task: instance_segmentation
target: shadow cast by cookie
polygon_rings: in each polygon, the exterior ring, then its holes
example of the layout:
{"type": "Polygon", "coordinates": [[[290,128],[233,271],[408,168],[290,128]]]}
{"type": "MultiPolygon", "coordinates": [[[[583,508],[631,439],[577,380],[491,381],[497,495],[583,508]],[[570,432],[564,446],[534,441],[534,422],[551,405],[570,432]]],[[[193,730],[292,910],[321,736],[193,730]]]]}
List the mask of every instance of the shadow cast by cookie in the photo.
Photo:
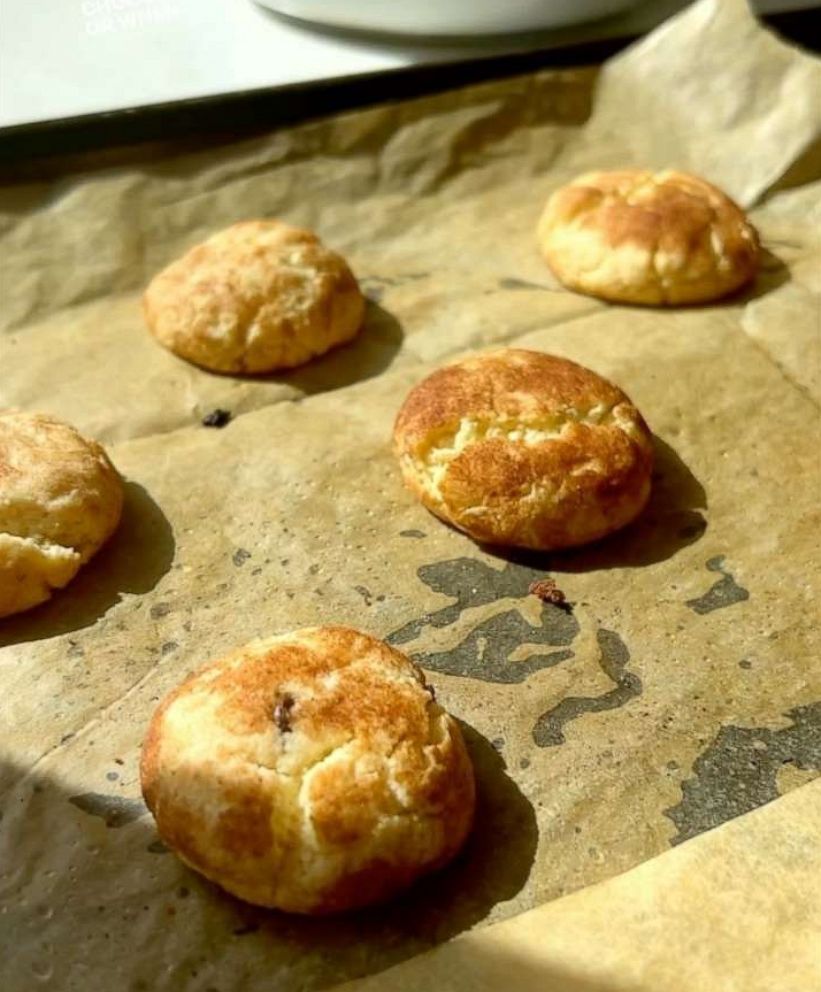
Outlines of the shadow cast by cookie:
{"type": "MultiPolygon", "coordinates": [[[[160,843],[134,784],[121,785],[101,768],[84,769],[76,759],[49,775],[0,760],[0,861],[14,866],[4,881],[4,925],[0,929],[0,955],[6,989],[27,990],[41,985],[55,991],[111,988],[112,961],[116,961],[118,986],[141,992],[157,989],[293,989],[316,992],[347,980],[379,972],[426,949],[414,936],[430,914],[444,919],[455,910],[453,925],[446,922],[434,939],[444,939],[473,914],[461,918],[455,899],[472,900],[478,890],[475,873],[492,882],[508,875],[498,894],[515,891],[516,874],[528,871],[536,830],[518,794],[497,767],[486,772],[500,781],[487,784],[491,807],[480,806],[479,816],[491,812],[489,823],[477,822],[478,843],[463,859],[397,904],[364,914],[327,920],[303,920],[242,906],[188,869],[160,843]],[[514,809],[504,812],[496,807],[511,800],[514,809]],[[497,866],[485,877],[485,861],[497,866]],[[507,857],[512,867],[501,869],[507,857]]],[[[550,992],[627,992],[622,987],[573,974],[564,963],[533,961],[506,948],[478,946],[446,988],[461,989],[477,977],[494,978],[494,989],[514,981],[550,992]]],[[[488,747],[471,740],[481,779],[488,747]]],[[[134,755],[113,766],[130,779],[134,755]]]]}
{"type": "Polygon", "coordinates": [[[56,590],[49,601],[31,610],[0,621],[0,647],[10,644],[44,639],[89,627],[119,601],[124,593],[142,594],[150,591],[169,570],[173,561],[175,544],[172,528],[161,509],[143,487],[133,482],[126,482],[123,515],[117,530],[110,540],[78,573],[64,589],[56,590]]]}
{"type": "Polygon", "coordinates": [[[719,307],[731,307],[744,306],[776,290],[790,281],[792,277],[788,266],[770,251],[761,247],[758,272],[753,280],[733,293],[712,303],[694,305],[688,309],[704,310],[719,307]]]}
{"type": "Polygon", "coordinates": [[[544,552],[483,546],[483,550],[495,557],[551,572],[582,572],[613,568],[640,567],[666,560],[685,547],[699,540],[707,529],[707,521],[702,511],[708,507],[705,489],[672,447],[658,437],[654,437],[655,455],[652,490],[647,505],[635,521],[623,529],[593,544],[563,551],[544,552]]]}
{"type": "Polygon", "coordinates": [[[335,390],[375,377],[389,368],[401,347],[404,336],[400,323],[394,316],[375,302],[367,300],[362,329],[354,340],[299,368],[278,377],[278,380],[289,384],[309,395],[335,390]]]}
{"type": "Polygon", "coordinates": [[[382,970],[448,939],[486,917],[495,903],[512,898],[526,883],[536,853],[537,831],[535,811],[505,772],[503,761],[489,743],[469,727],[462,726],[479,781],[476,824],[463,852],[450,866],[422,881],[394,902],[356,913],[316,919],[293,916],[244,904],[187,868],[159,841],[134,779],[136,755],[113,752],[111,767],[87,766],[75,741],[75,755],[59,758],[60,778],[0,763],[2,806],[0,849],[21,868],[9,882],[10,911],[5,932],[21,943],[21,953],[5,956],[21,989],[33,969],[52,970],[61,977],[53,988],[73,988],[77,978],[86,987],[105,987],[110,975],[110,955],[117,955],[121,983],[136,989],[151,989],[164,981],[177,988],[199,972],[214,987],[226,988],[247,978],[249,988],[262,988],[274,975],[276,985],[311,992],[382,970]]]}

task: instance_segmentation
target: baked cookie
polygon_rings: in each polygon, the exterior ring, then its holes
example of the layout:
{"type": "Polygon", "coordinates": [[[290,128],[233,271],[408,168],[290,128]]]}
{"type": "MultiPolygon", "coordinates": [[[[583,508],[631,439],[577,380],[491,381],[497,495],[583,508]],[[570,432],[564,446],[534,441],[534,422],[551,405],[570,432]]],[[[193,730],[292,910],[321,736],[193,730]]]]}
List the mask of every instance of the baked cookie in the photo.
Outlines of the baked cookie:
{"type": "Polygon", "coordinates": [[[315,627],[252,643],[200,670],[167,696],[154,715],[142,749],[141,776],[144,797],[155,818],[160,836],[186,863],[233,894],[249,902],[293,912],[317,914],[350,909],[386,899],[422,875],[447,863],[460,848],[469,830],[475,806],[472,767],[457,723],[437,704],[419,669],[404,655],[372,637],[344,627],[315,627]]]}
{"type": "Polygon", "coordinates": [[[538,242],[549,266],[565,287],[610,301],[652,305],[675,305],[712,301],[733,292],[756,276],[759,250],[758,235],[740,208],[720,190],[700,178],[673,171],[627,170],[584,174],[551,195],[538,227],[538,242]]]}
{"type": "Polygon", "coordinates": [[[568,360],[528,350],[507,349],[485,354],[437,370],[412,389],[398,415],[394,430],[395,448],[406,483],[428,509],[480,542],[547,550],[572,546],[594,541],[634,520],[649,496],[653,450],[651,434],[637,409],[620,389],[593,372],[568,360]]]}
{"type": "Polygon", "coordinates": [[[176,354],[202,367],[225,373],[260,373],[295,367],[355,337],[362,323],[365,303],[356,280],[342,257],[322,245],[316,235],[275,220],[258,220],[234,224],[195,247],[155,276],[144,293],[143,306],[147,325],[160,343],[176,354]]]}
{"type": "Polygon", "coordinates": [[[49,599],[54,589],[63,588],[116,529],[122,511],[123,491],[121,479],[99,444],[85,438],[69,426],[47,415],[10,410],[0,412],[0,617],[23,611],[49,599]]]}

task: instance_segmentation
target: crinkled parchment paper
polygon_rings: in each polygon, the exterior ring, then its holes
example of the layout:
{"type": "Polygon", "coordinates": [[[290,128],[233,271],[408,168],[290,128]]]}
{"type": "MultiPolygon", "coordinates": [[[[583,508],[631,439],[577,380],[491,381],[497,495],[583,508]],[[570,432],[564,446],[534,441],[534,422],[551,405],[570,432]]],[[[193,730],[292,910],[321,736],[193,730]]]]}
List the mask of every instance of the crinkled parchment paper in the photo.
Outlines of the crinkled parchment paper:
{"type": "MultiPolygon", "coordinates": [[[[740,1],[703,0],[600,71],[545,72],[350,115],[196,153],[175,153],[0,189],[1,278],[0,404],[51,411],[104,440],[129,485],[125,519],[116,538],[53,603],[0,624],[2,709],[0,859],[0,970],[6,990],[312,990],[375,973],[475,926],[500,920],[607,879],[806,783],[821,771],[821,675],[818,668],[821,195],[819,63],[765,34],[740,1]],[[257,635],[328,621],[358,625],[403,647],[427,669],[444,704],[464,720],[482,794],[477,828],[462,859],[389,907],[339,920],[304,920],[242,906],[187,870],[159,842],[138,793],[137,766],[141,738],[155,702],[195,666],[257,635]],[[500,342],[542,349],[578,360],[619,382],[641,407],[659,440],[653,500],[639,523],[597,546],[564,555],[514,560],[492,556],[427,515],[401,487],[389,444],[391,422],[406,390],[441,361],[500,342]],[[159,349],[142,328],[138,293],[150,275],[184,248],[231,221],[261,214],[310,225],[349,257],[372,301],[360,340],[290,375],[251,380],[209,375],[159,349]],[[561,290],[539,259],[532,231],[546,195],[583,168],[648,164],[695,168],[749,205],[767,250],[756,286],[724,304],[665,312],[611,306],[561,290]],[[569,614],[527,595],[533,577],[553,576],[574,606],[569,614]],[[235,415],[222,431],[201,426],[201,417],[217,406],[235,415]]],[[[584,988],[632,988],[634,962],[612,955],[608,983],[584,988]]],[[[574,905],[621,905],[621,882],[584,893],[574,905]]],[[[738,888],[730,910],[740,918],[769,911],[738,888]]],[[[778,803],[766,820],[787,833],[796,804],[778,803]]],[[[672,864],[701,864],[685,847],[672,864]]]]}

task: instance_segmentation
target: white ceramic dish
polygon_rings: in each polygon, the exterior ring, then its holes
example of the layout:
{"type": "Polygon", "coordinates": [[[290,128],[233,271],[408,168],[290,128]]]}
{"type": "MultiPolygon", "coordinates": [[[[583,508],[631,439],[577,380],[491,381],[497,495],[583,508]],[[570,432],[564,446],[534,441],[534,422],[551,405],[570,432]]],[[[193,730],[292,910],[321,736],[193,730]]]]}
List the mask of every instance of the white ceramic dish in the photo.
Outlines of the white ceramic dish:
{"type": "Polygon", "coordinates": [[[560,27],[606,17],[636,5],[639,0],[256,0],[261,4],[286,15],[339,28],[418,35],[466,36],[528,32],[560,27]]]}

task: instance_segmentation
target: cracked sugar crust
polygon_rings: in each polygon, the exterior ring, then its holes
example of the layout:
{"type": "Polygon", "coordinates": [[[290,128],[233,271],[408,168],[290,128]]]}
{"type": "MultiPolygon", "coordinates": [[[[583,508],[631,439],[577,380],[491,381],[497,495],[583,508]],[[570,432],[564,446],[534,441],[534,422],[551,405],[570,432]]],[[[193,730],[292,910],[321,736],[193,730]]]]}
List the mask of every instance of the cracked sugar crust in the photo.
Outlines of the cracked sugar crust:
{"type": "Polygon", "coordinates": [[[238,223],[210,237],[164,269],[149,283],[143,298],[143,310],[149,328],[160,343],[183,358],[211,370],[232,373],[261,373],[298,366],[355,337],[362,323],[365,304],[357,282],[343,258],[322,245],[314,234],[271,219],[238,223]]]}
{"type": "Polygon", "coordinates": [[[164,699],[152,720],[142,751],[141,770],[143,793],[163,839],[187,863],[230,892],[250,902],[300,913],[325,913],[356,907],[387,898],[422,874],[446,863],[461,847],[472,821],[475,799],[473,771],[457,724],[432,698],[420,670],[401,653],[369,636],[345,627],[316,627],[249,644],[194,674],[164,699]]]}
{"type": "Polygon", "coordinates": [[[431,511],[481,542],[546,550],[583,544],[602,537],[634,519],[649,497],[653,447],[651,434],[640,413],[620,389],[591,371],[565,359],[517,348],[488,353],[438,370],[411,390],[393,427],[395,449],[406,484],[431,511]]]}
{"type": "Polygon", "coordinates": [[[556,276],[566,287],[611,301],[653,305],[672,305],[705,302],[725,296],[754,278],[758,266],[759,242],[757,233],[740,208],[720,190],[700,178],[673,171],[655,173],[639,170],[587,173],[553,193],[538,224],[538,239],[543,255],[556,276]]]}
{"type": "Polygon", "coordinates": [[[115,530],[122,512],[123,489],[121,480],[99,443],[85,438],[69,426],[47,415],[10,410],[0,412],[0,617],[28,609],[48,599],[54,590],[64,587],[115,530]]]}

